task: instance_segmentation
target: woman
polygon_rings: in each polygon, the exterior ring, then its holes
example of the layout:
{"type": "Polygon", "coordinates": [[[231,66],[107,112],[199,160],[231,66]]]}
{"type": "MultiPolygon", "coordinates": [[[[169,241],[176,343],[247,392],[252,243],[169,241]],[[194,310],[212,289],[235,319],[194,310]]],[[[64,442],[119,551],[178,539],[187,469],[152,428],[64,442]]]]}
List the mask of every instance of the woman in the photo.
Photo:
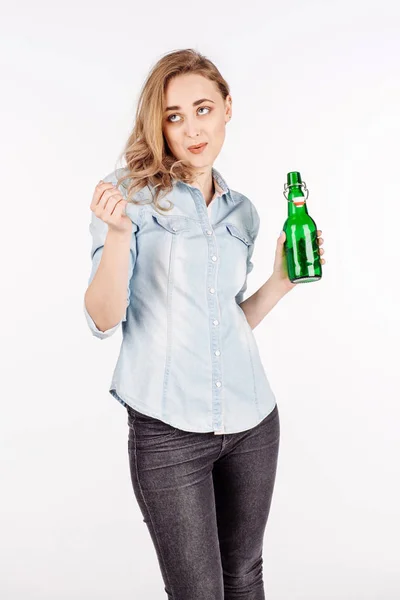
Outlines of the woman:
{"type": "Polygon", "coordinates": [[[225,128],[232,115],[232,100],[227,83],[211,61],[191,49],[167,53],[152,69],[140,94],[135,126],[125,148],[126,168],[114,171],[97,185],[91,202],[92,268],[84,308],[87,321],[94,335],[102,339],[111,336],[122,323],[123,341],[110,388],[111,395],[127,408],[129,429],[128,448],[133,489],[156,550],[167,596],[174,600],[265,599],[262,572],[263,538],[274,488],[279,442],[279,418],[276,400],[265,374],[252,330],[284,295],[294,287],[287,277],[283,248],[284,234],[279,236],[272,276],[254,295],[243,300],[260,221],[256,208],[246,196],[231,189],[213,165],[225,139],[225,128]]]}

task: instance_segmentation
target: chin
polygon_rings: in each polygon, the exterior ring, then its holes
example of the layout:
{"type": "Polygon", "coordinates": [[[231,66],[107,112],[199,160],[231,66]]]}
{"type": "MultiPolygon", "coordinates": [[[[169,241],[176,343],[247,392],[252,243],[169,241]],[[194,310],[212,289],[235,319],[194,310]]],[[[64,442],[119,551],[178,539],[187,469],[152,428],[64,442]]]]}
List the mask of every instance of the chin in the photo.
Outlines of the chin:
{"type": "Polygon", "coordinates": [[[201,155],[193,155],[187,159],[193,166],[205,168],[213,164],[213,157],[208,156],[207,158],[201,155]]]}
{"type": "Polygon", "coordinates": [[[206,172],[213,167],[212,163],[206,162],[208,163],[200,163],[202,164],[197,163],[197,164],[193,162],[194,163],[191,163],[192,168],[193,166],[197,171],[206,172]]]}

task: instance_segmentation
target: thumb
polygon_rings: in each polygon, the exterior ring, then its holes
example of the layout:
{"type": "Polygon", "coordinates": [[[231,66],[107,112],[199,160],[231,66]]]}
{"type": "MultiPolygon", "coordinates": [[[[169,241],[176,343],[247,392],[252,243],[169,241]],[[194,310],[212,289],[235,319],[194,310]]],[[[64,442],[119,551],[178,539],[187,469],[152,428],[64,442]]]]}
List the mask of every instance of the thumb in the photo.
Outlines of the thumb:
{"type": "Polygon", "coordinates": [[[286,235],[284,231],[281,231],[279,236],[278,239],[278,244],[283,245],[286,239],[286,235]]]}

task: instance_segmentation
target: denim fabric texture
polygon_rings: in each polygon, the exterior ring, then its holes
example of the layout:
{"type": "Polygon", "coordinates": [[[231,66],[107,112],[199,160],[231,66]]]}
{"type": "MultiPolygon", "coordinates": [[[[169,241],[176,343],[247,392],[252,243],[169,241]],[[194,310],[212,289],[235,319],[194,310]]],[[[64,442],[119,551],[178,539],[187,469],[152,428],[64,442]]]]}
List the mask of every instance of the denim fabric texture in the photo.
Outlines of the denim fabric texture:
{"type": "MultiPolygon", "coordinates": [[[[162,215],[152,202],[152,189],[147,185],[133,196],[141,205],[128,203],[126,211],[133,223],[125,313],[120,323],[103,332],[99,330],[84,305],[84,313],[92,334],[100,339],[109,338],[122,325],[122,342],[109,389],[110,394],[122,404],[185,431],[220,434],[241,432],[256,426],[275,408],[276,400],[265,372],[253,332],[240,306],[247,288],[247,277],[253,268],[252,256],[260,222],[256,208],[246,196],[229,188],[221,174],[213,167],[215,194],[208,208],[200,189],[175,179],[173,189],[162,201],[163,206],[173,202],[173,210],[162,215]]],[[[108,226],[92,212],[89,229],[92,237],[90,284],[100,263],[108,226]]],[[[102,179],[116,184],[121,168],[102,179]]],[[[118,188],[125,197],[127,191],[123,182],[118,188]]]]}
{"type": "Polygon", "coordinates": [[[229,435],[216,436],[211,433],[185,432],[127,407],[129,431],[127,444],[132,485],[140,509],[154,545],[168,600],[263,600],[270,597],[264,587],[263,550],[264,536],[271,506],[276,476],[280,438],[280,420],[277,404],[271,412],[255,428],[229,435]]]}

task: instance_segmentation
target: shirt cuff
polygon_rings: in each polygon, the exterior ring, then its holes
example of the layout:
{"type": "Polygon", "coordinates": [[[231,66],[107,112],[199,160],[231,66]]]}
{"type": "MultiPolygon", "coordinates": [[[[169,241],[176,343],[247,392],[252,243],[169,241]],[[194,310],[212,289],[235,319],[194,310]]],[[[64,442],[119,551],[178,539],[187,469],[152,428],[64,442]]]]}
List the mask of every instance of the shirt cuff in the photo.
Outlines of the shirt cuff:
{"type": "Polygon", "coordinates": [[[85,301],[83,306],[84,310],[84,313],[88,324],[91,331],[94,336],[100,339],[104,339],[111,336],[116,331],[120,324],[120,322],[113,327],[107,330],[103,331],[99,330],[88,312],[86,306],[85,301]]]}

